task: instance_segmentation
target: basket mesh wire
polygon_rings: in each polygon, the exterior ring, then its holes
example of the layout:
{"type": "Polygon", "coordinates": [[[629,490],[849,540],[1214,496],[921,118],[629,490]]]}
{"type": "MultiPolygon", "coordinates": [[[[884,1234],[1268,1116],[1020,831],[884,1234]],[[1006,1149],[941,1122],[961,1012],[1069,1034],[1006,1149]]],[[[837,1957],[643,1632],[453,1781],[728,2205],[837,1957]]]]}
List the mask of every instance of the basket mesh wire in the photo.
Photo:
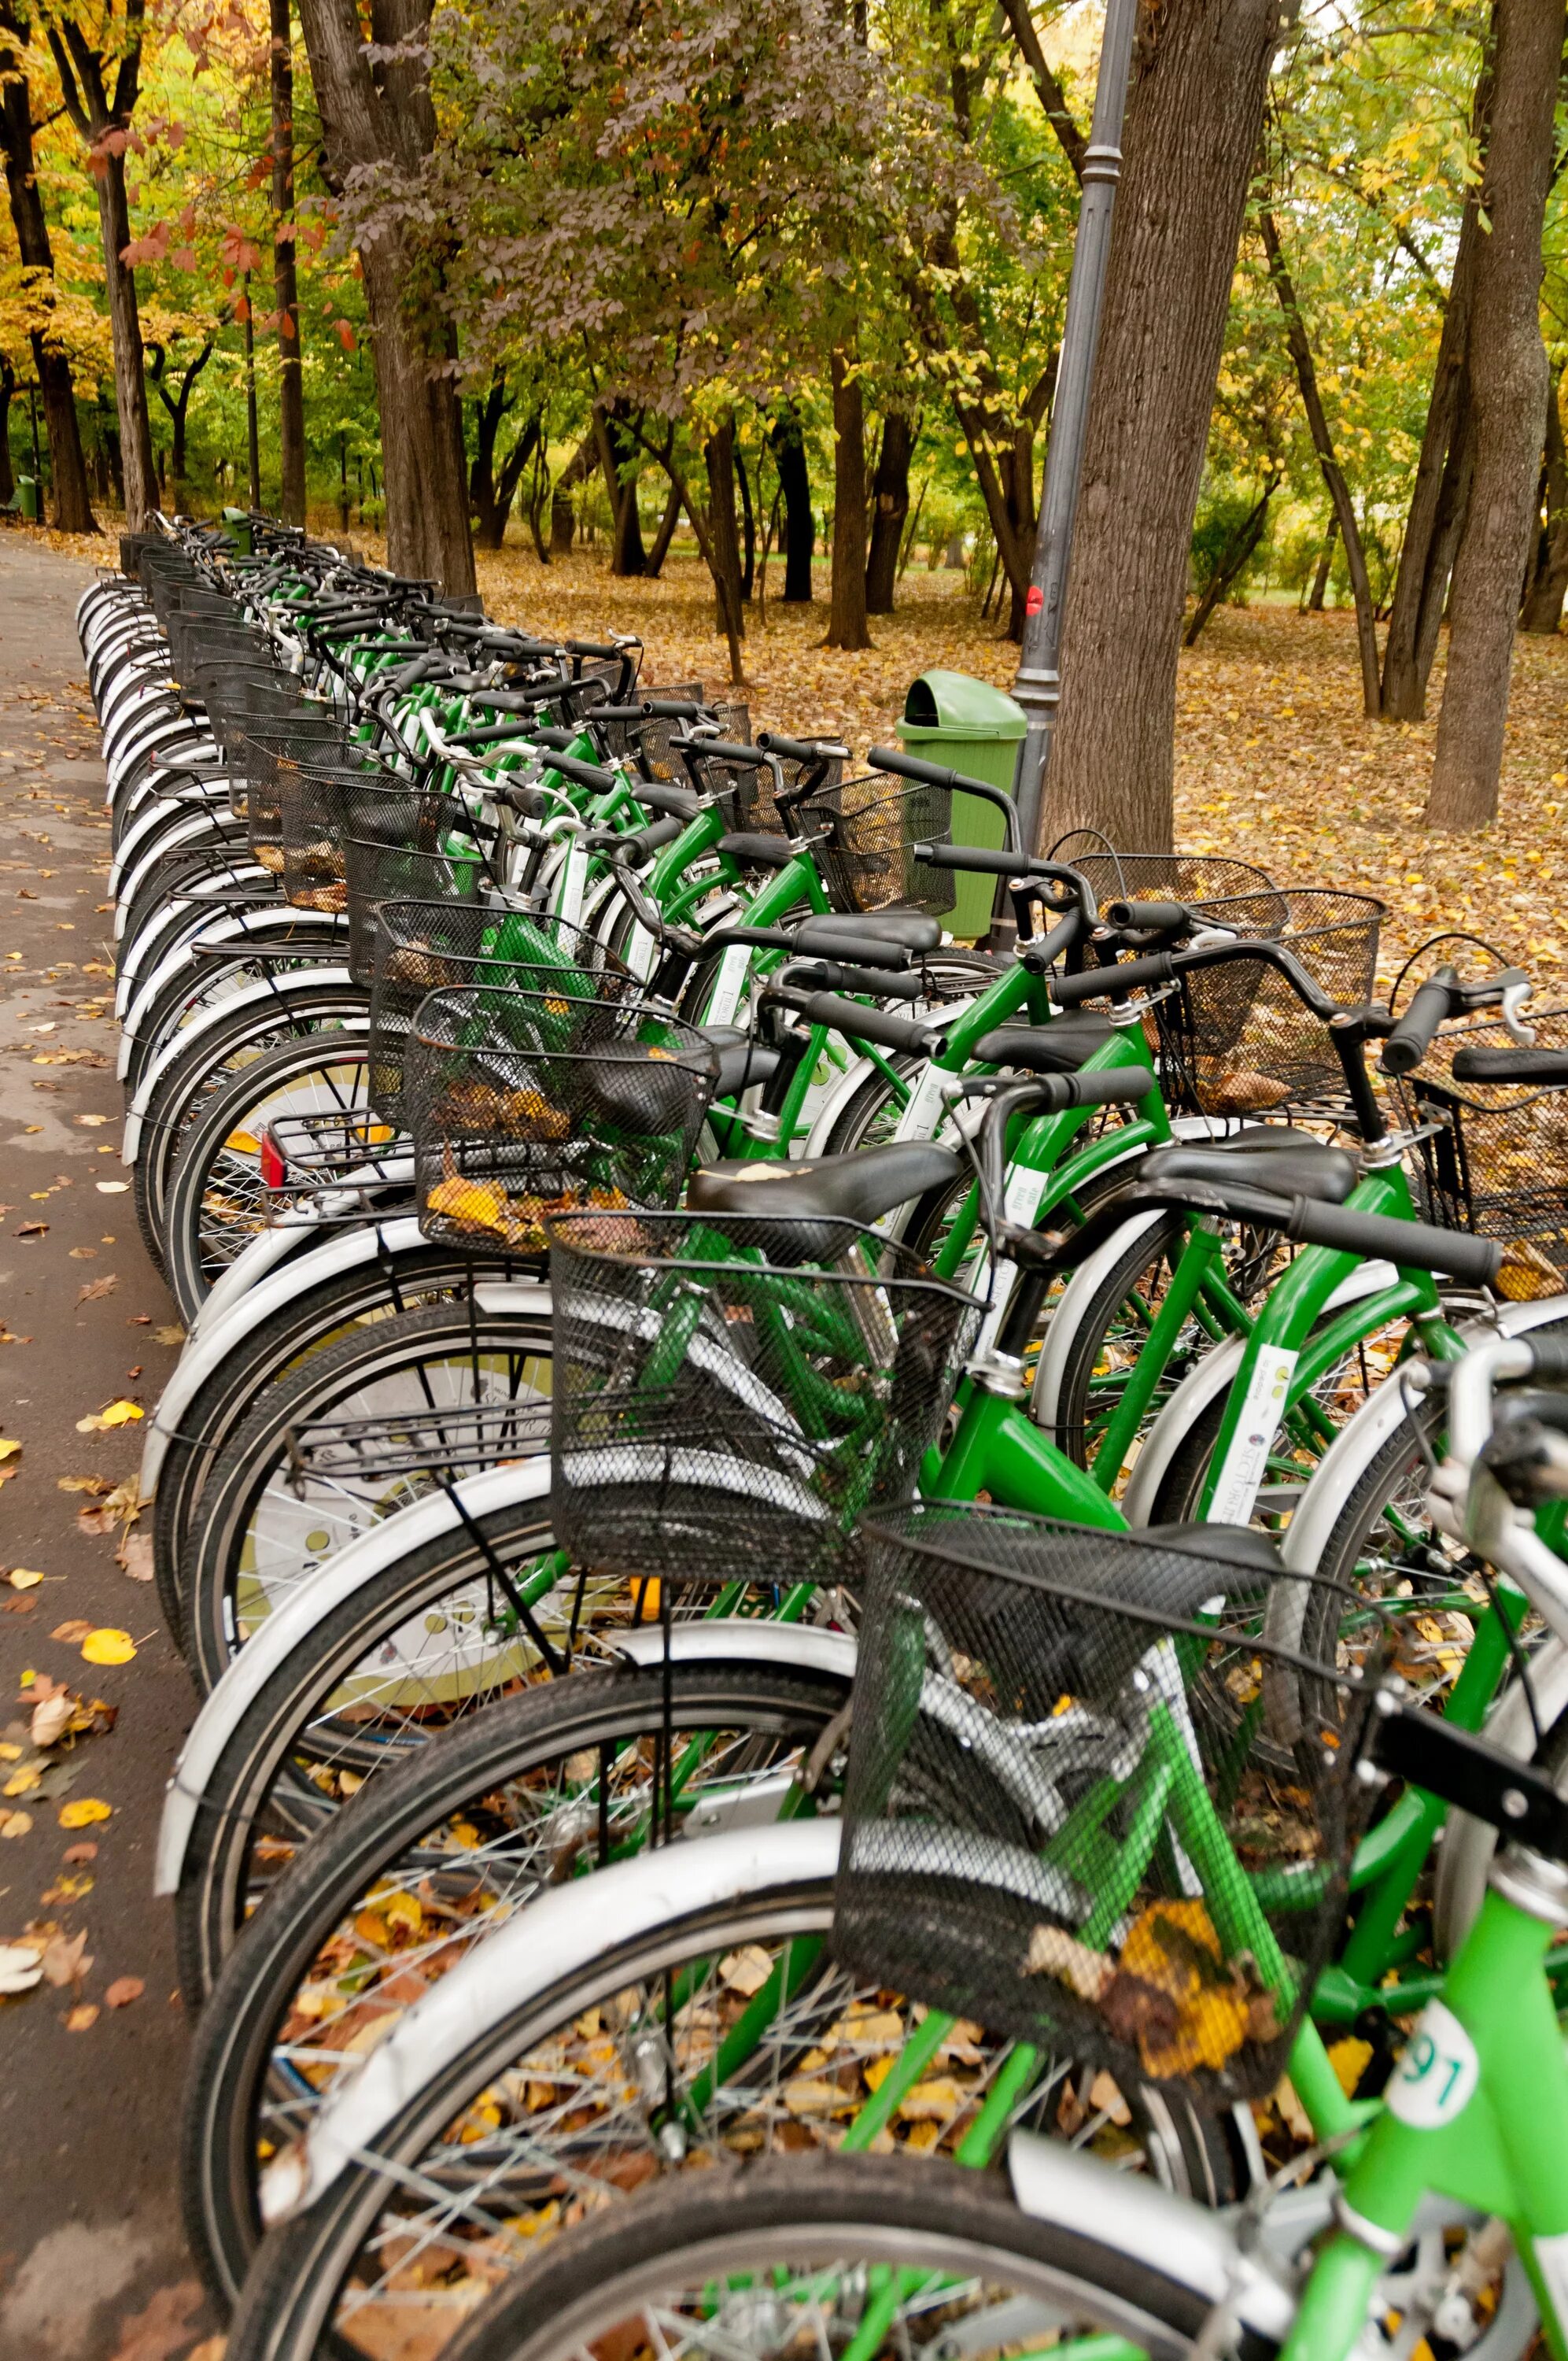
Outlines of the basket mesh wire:
{"type": "MultiPolygon", "coordinates": [[[[361,753],[350,743],[340,761],[281,762],[275,767],[280,808],[284,895],[295,906],[345,913],[348,906],[345,841],[350,826],[358,823],[359,791],[390,777],[367,747],[361,753]]],[[[419,791],[398,785],[390,790],[397,798],[418,805],[419,791]]]]}
{"type": "Polygon", "coordinates": [[[376,906],[389,899],[472,902],[479,898],[489,877],[485,847],[488,835],[460,801],[444,791],[416,787],[402,778],[356,779],[343,799],[342,843],[350,924],[349,965],[356,979],[368,990],[374,979],[376,906]]]}
{"type": "MultiPolygon", "coordinates": [[[[610,1008],[636,997],[641,989],[630,971],[593,936],[575,927],[480,903],[474,900],[384,900],[374,908],[368,1089],[372,1104],[389,1123],[401,1124],[403,1061],[414,1019],[429,993],[471,985],[560,994],[570,1001],[597,1002],[610,1008]]],[[[351,884],[358,856],[351,846],[351,884]]]]}
{"type": "Polygon", "coordinates": [[[247,787],[247,821],[252,856],[259,865],[281,877],[284,862],[281,769],[302,763],[326,764],[354,762],[353,741],[345,718],[333,708],[317,707],[281,718],[267,717],[240,730],[236,758],[242,764],[247,787]]]}
{"type": "Polygon", "coordinates": [[[819,871],[834,908],[845,913],[868,912],[898,905],[940,917],[955,907],[959,873],[938,870],[914,858],[916,842],[947,842],[951,833],[951,792],[885,774],[871,773],[843,780],[812,798],[803,808],[806,827],[823,831],[815,850],[819,871]]]}
{"type": "Polygon", "coordinates": [[[1343,1926],[1347,1871],[1368,1791],[1353,1776],[1373,1684],[1382,1666],[1382,1629],[1346,1591],[1337,1664],[1310,1664],[1261,1646],[1255,1636],[1266,1585],[1299,1578],[1240,1570],[1204,1552],[1199,1528],[1189,1550],[968,1505],[931,1504],[872,1521],[861,1536],[866,1565],[833,1945],[854,1973],[1111,2073],[1121,2087],[1179,2086],[1201,2105],[1261,2096],[1277,2085],[1311,1987],[1343,1926]],[[1278,1689],[1291,1743],[1258,1741],[1278,1689]]]}
{"type": "Polygon", "coordinates": [[[603,990],[583,989],[589,980],[556,972],[543,992],[481,986],[435,992],[422,1002],[409,1034],[403,1060],[401,1118],[413,1137],[420,1221],[428,1238],[473,1249],[541,1252],[548,1215],[584,1207],[668,1206],[683,1188],[718,1077],[718,1055],[696,1030],[626,994],[618,978],[606,978],[603,990]]]}
{"type": "MultiPolygon", "coordinates": [[[[1467,1025],[1439,1035],[1417,1073],[1391,1084],[1404,1121],[1414,1129],[1437,1125],[1434,1135],[1417,1143],[1416,1192],[1422,1218],[1442,1227],[1467,1231],[1513,1245],[1497,1279],[1499,1292],[1523,1299],[1568,1289],[1568,1088],[1453,1079],[1453,1060],[1461,1049],[1506,1049],[1516,1046],[1502,1022],[1467,1025]]],[[[1568,1049],[1568,1008],[1527,1013],[1540,1049],[1568,1049]]]]}
{"type": "Polygon", "coordinates": [[[937,1437],[981,1314],[973,1300],[932,1279],[916,1257],[855,1223],[673,1213],[652,1217],[585,1213],[552,1221],[554,1512],[557,1537],[581,1563],[677,1585],[762,1578],[779,1585],[839,1583],[852,1570],[853,1530],[863,1512],[910,1497],[922,1455],[937,1437]]]}
{"type": "Polygon", "coordinates": [[[1061,840],[1048,857],[1070,866],[1088,881],[1100,907],[1115,899],[1172,899],[1197,906],[1218,897],[1270,890],[1273,882],[1260,867],[1227,857],[1184,853],[1119,853],[1101,847],[1099,838],[1084,832],[1061,840]]]}

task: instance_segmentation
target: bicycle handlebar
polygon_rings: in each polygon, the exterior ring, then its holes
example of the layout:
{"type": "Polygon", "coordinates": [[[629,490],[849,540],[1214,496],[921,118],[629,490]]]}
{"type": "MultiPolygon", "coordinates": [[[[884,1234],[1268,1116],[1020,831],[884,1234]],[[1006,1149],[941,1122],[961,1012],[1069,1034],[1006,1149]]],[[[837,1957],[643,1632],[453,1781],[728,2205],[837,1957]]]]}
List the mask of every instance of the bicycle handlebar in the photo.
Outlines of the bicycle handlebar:
{"type": "Polygon", "coordinates": [[[1245,959],[1269,965],[1282,975],[1310,1011],[1325,1023],[1345,1014],[1288,950],[1266,939],[1237,938],[1233,940],[1197,946],[1187,950],[1161,952],[1053,980],[1050,992],[1058,1007],[1068,1008],[1097,997],[1124,997],[1135,991],[1171,982],[1189,972],[1245,959]]]}
{"type": "Polygon", "coordinates": [[[1386,1042],[1380,1059],[1380,1071],[1398,1078],[1409,1073],[1420,1062],[1450,1011],[1454,988],[1458,985],[1457,971],[1447,963],[1419,986],[1409,1006],[1386,1042]]]}
{"type": "Polygon", "coordinates": [[[1003,816],[1005,846],[1016,856],[1018,850],[1016,810],[1011,796],[989,782],[978,780],[959,772],[908,756],[900,750],[874,747],[869,749],[867,760],[879,770],[917,783],[974,796],[994,806],[1003,816]]]}
{"type": "Polygon", "coordinates": [[[769,995],[796,1008],[812,1022],[850,1038],[924,1057],[938,1056],[946,1046],[946,1030],[826,992],[807,993],[777,984],[769,988],[769,995]]]}
{"type": "Polygon", "coordinates": [[[814,763],[837,759],[850,760],[850,749],[838,741],[801,741],[770,730],[760,733],[756,744],[766,752],[785,760],[804,763],[814,763]]]}

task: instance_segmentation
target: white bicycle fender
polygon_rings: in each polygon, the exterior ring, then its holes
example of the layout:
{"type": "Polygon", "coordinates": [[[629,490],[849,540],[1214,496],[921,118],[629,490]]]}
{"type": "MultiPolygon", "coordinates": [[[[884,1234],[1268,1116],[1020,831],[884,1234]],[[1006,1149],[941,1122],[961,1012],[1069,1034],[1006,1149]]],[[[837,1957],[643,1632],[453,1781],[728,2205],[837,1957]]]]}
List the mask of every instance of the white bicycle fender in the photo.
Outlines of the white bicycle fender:
{"type": "MultiPolygon", "coordinates": [[[[670,1656],[676,1663],[738,1661],[774,1665],[784,1664],[852,1680],[858,1654],[856,1639],[850,1633],[756,1618],[725,1618],[672,1625],[670,1656]]],[[[656,1625],[630,1631],[616,1643],[617,1653],[640,1667],[663,1664],[665,1632],[656,1625]]]]}
{"type": "MultiPolygon", "coordinates": [[[[206,1032],[240,1008],[277,1000],[278,994],[269,982],[259,982],[227,997],[199,1016],[159,1053],[139,1084],[127,1115],[121,1162],[132,1165],[137,1159],[144,1121],[156,1086],[170,1065],[206,1032]]],[[[348,986],[353,981],[346,967],[310,970],[309,982],[313,987],[320,983],[348,986]]],[[[368,1017],[340,1018],[337,1029],[357,1036],[368,1032],[368,1017]]]]}
{"type": "Polygon", "coordinates": [[[562,1979],[576,1964],[679,1917],[773,1889],[800,1897],[798,1932],[816,1931],[828,1922],[841,1823],[825,1817],[719,1834],[663,1848],[542,1894],[477,1947],[415,2004],[351,2077],[344,2077],[314,2118],[303,2155],[289,2150],[263,2178],[262,2211],[269,2226],[317,2200],[348,2165],[356,2162],[412,2097],[490,2029],[562,1979]]]}
{"type": "MultiPolygon", "coordinates": [[[[264,1624],[231,1663],[206,1699],[183,1743],[167,1788],[156,1853],[154,1892],[161,1896],[175,1893],[204,1787],[240,1719],[278,1668],[340,1604],[379,1578],[403,1556],[444,1533],[462,1529],[463,1520],[455,1502],[444,1490],[417,1500],[338,1550],[264,1624]]],[[[547,1458],[485,1471],[466,1479],[455,1488],[468,1516],[477,1520],[515,1503],[548,1498],[552,1475],[547,1458]]]]}

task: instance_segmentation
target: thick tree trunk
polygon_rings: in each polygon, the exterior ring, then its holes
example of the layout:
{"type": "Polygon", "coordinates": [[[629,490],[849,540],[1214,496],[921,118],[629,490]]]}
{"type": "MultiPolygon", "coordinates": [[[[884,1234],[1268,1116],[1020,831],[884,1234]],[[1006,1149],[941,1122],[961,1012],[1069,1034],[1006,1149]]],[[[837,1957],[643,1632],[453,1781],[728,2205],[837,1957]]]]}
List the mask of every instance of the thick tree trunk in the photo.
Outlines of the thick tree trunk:
{"type": "Polygon", "coordinates": [[[866,484],[863,386],[842,349],[835,349],[831,360],[832,401],[835,444],[835,487],[831,562],[831,601],[825,646],[850,651],[871,647],[866,605],[866,484]]]}
{"type": "Polygon", "coordinates": [[[868,615],[893,613],[900,549],[909,506],[909,469],[914,443],[913,421],[905,412],[891,412],[884,414],[877,467],[872,485],[872,512],[866,576],[866,604],[868,615]]]}
{"type": "Polygon", "coordinates": [[[638,445],[623,422],[630,408],[622,396],[609,403],[595,403],[593,430],[611,517],[611,575],[634,579],[644,576],[647,569],[636,491],[638,445]]]}
{"type": "Polygon", "coordinates": [[[1258,217],[1268,269],[1285,318],[1287,339],[1315,450],[1344,545],[1355,608],[1365,717],[1377,719],[1381,707],[1381,686],[1373,598],[1358,524],[1323,409],[1313,357],[1293,283],[1282,252],[1274,218],[1266,208],[1258,217]]]}
{"type": "Polygon", "coordinates": [[[808,470],[799,415],[793,404],[786,404],[769,428],[784,501],[784,540],[785,576],[781,603],[810,603],[813,596],[812,568],[816,534],[808,470]]]}
{"type": "Polygon", "coordinates": [[[708,532],[711,544],[710,570],[714,577],[717,626],[722,632],[732,627],[738,639],[744,636],[740,551],[735,508],[734,434],[732,418],[726,415],[704,446],[709,490],[708,532]]]}
{"type": "MultiPolygon", "coordinates": [[[[389,565],[399,573],[433,580],[451,594],[471,593],[476,585],[458,399],[452,378],[437,372],[455,357],[450,334],[433,313],[415,314],[409,290],[439,279],[440,251],[415,245],[410,230],[389,225],[367,235],[359,250],[370,328],[383,453],[389,565]]],[[[412,177],[435,140],[435,118],[424,63],[408,55],[370,68],[355,0],[302,0],[301,16],[330,166],[338,182],[356,170],[412,177]]],[[[372,0],[369,34],[379,49],[422,44],[428,36],[431,0],[372,0]]]]}
{"type": "Polygon", "coordinates": [[[1071,829],[1098,828],[1121,850],[1161,850],[1171,844],[1176,678],[1190,536],[1240,232],[1278,21],[1277,0],[1169,0],[1145,36],[1130,92],[1118,195],[1064,630],[1061,711],[1044,800],[1047,840],[1071,829]]]}
{"type": "Polygon", "coordinates": [[[646,572],[649,578],[657,578],[661,573],[681,513],[682,503],[679,492],[672,486],[652,545],[648,554],[646,572]]]}
{"type": "Polygon", "coordinates": [[[1305,607],[1308,612],[1322,612],[1332,568],[1333,550],[1339,529],[1337,510],[1332,508],[1321,550],[1305,607]]]}
{"type": "Polygon", "coordinates": [[[1477,266],[1468,372],[1475,462],[1466,522],[1453,570],[1448,664],[1425,822],[1444,830],[1478,829],[1496,817],[1519,591],[1531,531],[1531,511],[1551,383],[1540,322],[1542,225],[1552,174],[1554,107],[1565,29],[1564,0],[1498,0],[1492,123],[1483,202],[1492,227],[1477,266]]]}
{"type": "Polygon", "coordinates": [[[732,444],[736,479],[740,496],[741,541],[740,579],[740,598],[744,604],[749,604],[752,598],[756,560],[756,530],[751,483],[742,451],[737,438],[732,444]]]}
{"type": "MultiPolygon", "coordinates": [[[[1477,261],[1484,237],[1480,189],[1473,186],[1465,195],[1420,451],[1401,549],[1384,651],[1381,718],[1392,721],[1421,719],[1452,566],[1468,499],[1471,458],[1466,369],[1477,261]]],[[[1488,49],[1472,103],[1472,129],[1485,156],[1489,143],[1495,12],[1488,49]]]]}
{"type": "Polygon", "coordinates": [[[1548,400],[1543,474],[1543,520],[1520,617],[1520,629],[1528,632],[1552,634],[1559,630],[1568,582],[1568,454],[1561,423],[1560,388],[1553,389],[1548,400]]]}
{"type": "Polygon", "coordinates": [[[294,199],[293,108],[291,0],[270,0],[270,97],[272,155],[271,198],[274,218],[274,303],[279,321],[280,472],[280,514],[284,522],[302,525],[305,520],[306,490],[302,351],[293,218],[294,199]]]}
{"type": "MultiPolygon", "coordinates": [[[[24,269],[49,271],[52,279],[53,258],[43,201],[35,174],[29,85],[22,69],[24,50],[19,29],[8,0],[0,0],[0,141],[18,258],[24,269]]],[[[64,355],[49,347],[43,335],[35,331],[30,338],[36,377],[42,400],[49,453],[54,525],[61,531],[96,533],[70,365],[64,355]]]]}
{"type": "Polygon", "coordinates": [[[95,175],[112,341],[127,531],[145,531],[159,501],[144,368],[144,357],[134,270],[120,259],[131,238],[123,155],[102,154],[103,170],[95,175]]]}

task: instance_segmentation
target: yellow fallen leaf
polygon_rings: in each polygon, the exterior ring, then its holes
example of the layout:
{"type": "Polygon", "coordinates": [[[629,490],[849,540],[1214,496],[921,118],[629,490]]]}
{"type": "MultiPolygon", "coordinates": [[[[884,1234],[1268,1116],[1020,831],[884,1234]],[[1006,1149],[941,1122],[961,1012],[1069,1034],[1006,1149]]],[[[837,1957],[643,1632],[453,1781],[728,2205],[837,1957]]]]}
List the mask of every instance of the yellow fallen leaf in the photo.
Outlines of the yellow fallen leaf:
{"type": "Polygon", "coordinates": [[[38,1769],[25,1767],[11,1773],[0,1793],[6,1796],[13,1796],[27,1794],[40,1784],[41,1774],[38,1769]]]}
{"type": "Polygon", "coordinates": [[[87,1797],[76,1799],[61,1806],[57,1822],[62,1828],[72,1829],[83,1828],[105,1820],[112,1816],[112,1806],[102,1799],[87,1797]]]}
{"type": "Polygon", "coordinates": [[[16,1810],[8,1812],[0,1812],[0,1839],[11,1839],[24,1837],[30,1831],[32,1825],[31,1816],[25,1811],[16,1810]]]}
{"type": "Polygon", "coordinates": [[[81,1652],[84,1660],[96,1664],[110,1665],[124,1664],[135,1659],[137,1651],[128,1632],[111,1627],[102,1627],[92,1631],[82,1642],[81,1652]]]}
{"type": "Polygon", "coordinates": [[[1346,2097],[1354,2096],[1359,2081],[1373,2055],[1372,2045],[1359,2038],[1345,2037],[1331,2045],[1328,2049],[1329,2059],[1346,2097]]]}
{"type": "Polygon", "coordinates": [[[23,1448],[21,1441],[17,1439],[0,1437],[0,1462],[20,1455],[23,1448]]]}
{"type": "Polygon", "coordinates": [[[224,1143],[225,1150],[247,1155],[259,1155],[261,1143],[250,1133],[241,1129],[228,1135],[224,1143]]]}
{"type": "Polygon", "coordinates": [[[40,1571],[24,1567],[14,1567],[7,1577],[10,1587],[17,1590],[26,1590],[39,1586],[44,1580],[46,1576],[40,1571]]]}
{"type": "Polygon", "coordinates": [[[103,1411],[91,1414],[76,1422],[76,1431],[85,1433],[115,1429],[144,1418],[145,1411],[134,1402],[122,1399],[112,1403],[103,1411]]]}

